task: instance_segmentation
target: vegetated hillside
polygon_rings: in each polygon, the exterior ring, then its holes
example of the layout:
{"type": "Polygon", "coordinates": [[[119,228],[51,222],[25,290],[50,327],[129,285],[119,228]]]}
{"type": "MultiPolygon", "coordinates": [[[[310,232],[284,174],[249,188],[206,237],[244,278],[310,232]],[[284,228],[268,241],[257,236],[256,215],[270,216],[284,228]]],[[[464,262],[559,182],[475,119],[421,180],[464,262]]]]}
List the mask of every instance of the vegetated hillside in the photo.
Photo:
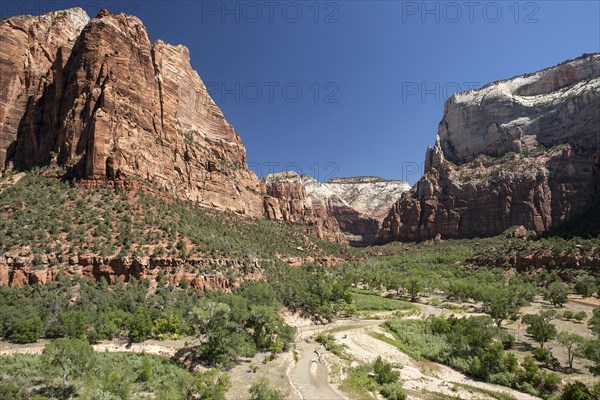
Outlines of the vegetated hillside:
{"type": "Polygon", "coordinates": [[[227,267],[245,266],[260,267],[264,261],[293,258],[294,263],[323,259],[332,260],[337,256],[345,257],[354,251],[350,248],[319,240],[289,225],[272,221],[242,217],[230,212],[216,212],[197,207],[192,203],[176,201],[165,194],[116,189],[108,184],[105,188],[84,189],[42,174],[31,173],[4,177],[0,194],[0,270],[4,270],[3,283],[15,278],[11,271],[29,269],[19,283],[31,283],[56,279],[59,269],[78,265],[93,268],[88,274],[76,272],[72,274],[109,277],[102,268],[112,268],[115,275],[144,277],[144,273],[116,271],[170,266],[184,274],[189,266],[204,266],[214,273],[224,273],[227,267]],[[44,278],[38,276],[48,268],[53,270],[52,274],[44,272],[44,278]],[[32,282],[34,272],[38,275],[32,282]]]}

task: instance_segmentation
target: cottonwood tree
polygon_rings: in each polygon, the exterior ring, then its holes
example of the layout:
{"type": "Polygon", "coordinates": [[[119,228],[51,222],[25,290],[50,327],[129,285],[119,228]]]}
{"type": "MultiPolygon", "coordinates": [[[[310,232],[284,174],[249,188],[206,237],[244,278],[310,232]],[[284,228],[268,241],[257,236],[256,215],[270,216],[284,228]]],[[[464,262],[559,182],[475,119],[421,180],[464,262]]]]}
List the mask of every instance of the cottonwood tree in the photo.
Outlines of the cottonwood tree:
{"type": "Polygon", "coordinates": [[[416,302],[419,294],[423,289],[423,281],[418,277],[413,276],[403,281],[402,285],[407,291],[410,297],[410,302],[416,302]]]}
{"type": "Polygon", "coordinates": [[[595,288],[596,280],[594,277],[586,273],[585,273],[576,277],[574,281],[575,285],[574,286],[576,293],[580,294],[584,299],[592,295],[595,288]]]}
{"type": "Polygon", "coordinates": [[[504,288],[491,288],[483,301],[488,313],[492,318],[497,326],[500,327],[502,322],[507,319],[517,317],[521,304],[519,300],[516,296],[517,293],[509,287],[504,288]]]}
{"type": "Polygon", "coordinates": [[[564,284],[560,282],[556,281],[549,285],[544,295],[544,299],[551,302],[553,306],[563,307],[568,301],[569,288],[564,284]]]}
{"type": "Polygon", "coordinates": [[[573,363],[576,351],[584,342],[584,338],[579,335],[569,332],[563,331],[558,334],[557,338],[560,344],[564,346],[567,351],[567,360],[569,368],[573,369],[573,363]]]}
{"type": "Polygon", "coordinates": [[[558,313],[554,310],[544,310],[536,315],[531,314],[523,316],[522,320],[527,326],[526,332],[543,348],[545,343],[553,339],[557,336],[557,331],[555,326],[551,323],[556,317],[558,313]]]}
{"type": "Polygon", "coordinates": [[[93,363],[94,356],[94,352],[92,348],[86,341],[79,339],[68,339],[64,338],[55,340],[47,345],[43,351],[41,359],[43,365],[49,371],[57,371],[62,379],[63,389],[67,388],[69,378],[80,376],[86,373],[90,368],[93,363]]]}

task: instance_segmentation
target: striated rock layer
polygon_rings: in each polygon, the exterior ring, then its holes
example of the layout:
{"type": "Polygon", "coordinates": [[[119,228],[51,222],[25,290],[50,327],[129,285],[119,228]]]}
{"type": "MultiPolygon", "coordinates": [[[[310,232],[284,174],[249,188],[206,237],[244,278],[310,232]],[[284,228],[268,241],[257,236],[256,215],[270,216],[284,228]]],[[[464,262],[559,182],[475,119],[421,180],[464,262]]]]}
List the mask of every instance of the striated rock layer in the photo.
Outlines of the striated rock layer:
{"type": "Polygon", "coordinates": [[[189,50],[182,46],[172,46],[159,41],[150,43],[147,31],[138,18],[121,14],[116,16],[102,10],[96,18],[90,20],[83,10],[77,8],[38,17],[26,16],[11,18],[0,25],[0,168],[28,169],[34,166],[56,163],[66,168],[69,176],[87,181],[100,180],[144,181],[149,185],[204,206],[255,216],[262,216],[262,199],[258,178],[247,169],[245,149],[239,137],[210,97],[203,82],[191,66],[189,50]]]}
{"type": "Polygon", "coordinates": [[[337,178],[325,183],[319,182],[307,175],[299,175],[293,172],[268,175],[263,181],[269,196],[265,203],[265,209],[268,218],[287,221],[294,224],[304,224],[319,237],[340,242],[348,241],[352,245],[362,246],[372,244],[376,239],[383,218],[395,200],[411,187],[404,181],[392,181],[374,177],[337,178]],[[339,236],[342,232],[344,239],[339,236]]]}
{"type": "Polygon", "coordinates": [[[586,209],[593,195],[600,193],[600,54],[590,54],[532,74],[492,83],[480,89],[454,95],[445,104],[444,116],[439,126],[435,147],[427,150],[424,175],[412,189],[393,205],[379,233],[379,242],[424,240],[440,234],[444,237],[466,237],[495,235],[516,224],[540,232],[556,226],[586,209]]]}
{"type": "Polygon", "coordinates": [[[131,278],[157,280],[161,273],[170,281],[175,284],[185,281],[198,290],[223,290],[238,286],[240,280],[256,280],[262,277],[262,268],[259,260],[250,261],[250,267],[241,261],[232,259],[191,258],[119,257],[103,257],[95,255],[84,255],[58,256],[54,254],[46,255],[35,266],[33,256],[29,254],[21,255],[7,254],[0,257],[0,285],[19,286],[33,284],[44,284],[58,280],[62,276],[79,276],[99,280],[103,278],[110,284],[121,282],[128,282],[131,278]],[[231,271],[236,280],[231,281],[225,277],[224,270],[231,271]],[[253,274],[239,273],[250,269],[253,270],[253,274]]]}

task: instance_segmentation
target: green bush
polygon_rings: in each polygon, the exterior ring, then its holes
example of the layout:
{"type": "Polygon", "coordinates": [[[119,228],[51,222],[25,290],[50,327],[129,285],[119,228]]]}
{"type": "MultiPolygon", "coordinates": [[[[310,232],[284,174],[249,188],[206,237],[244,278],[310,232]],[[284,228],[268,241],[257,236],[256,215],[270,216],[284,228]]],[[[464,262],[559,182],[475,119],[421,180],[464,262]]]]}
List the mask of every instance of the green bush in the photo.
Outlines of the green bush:
{"type": "Polygon", "coordinates": [[[267,378],[261,378],[251,386],[249,390],[250,394],[250,400],[283,400],[284,398],[282,392],[276,389],[273,389],[270,387],[267,378]]]}
{"type": "Polygon", "coordinates": [[[1,379],[0,382],[0,399],[7,400],[22,400],[23,398],[21,390],[15,383],[1,379]]]}
{"type": "Polygon", "coordinates": [[[399,376],[399,372],[393,370],[391,364],[382,360],[381,356],[378,356],[373,365],[373,370],[375,374],[375,378],[378,384],[383,385],[393,383],[397,381],[399,376]]]}
{"type": "Polygon", "coordinates": [[[592,395],[590,391],[586,386],[586,385],[578,381],[574,381],[576,382],[566,384],[561,397],[561,400],[588,400],[592,399],[592,395]]]}
{"type": "Polygon", "coordinates": [[[390,400],[405,400],[407,397],[402,386],[399,382],[384,384],[380,390],[380,393],[385,399],[390,400]]]}

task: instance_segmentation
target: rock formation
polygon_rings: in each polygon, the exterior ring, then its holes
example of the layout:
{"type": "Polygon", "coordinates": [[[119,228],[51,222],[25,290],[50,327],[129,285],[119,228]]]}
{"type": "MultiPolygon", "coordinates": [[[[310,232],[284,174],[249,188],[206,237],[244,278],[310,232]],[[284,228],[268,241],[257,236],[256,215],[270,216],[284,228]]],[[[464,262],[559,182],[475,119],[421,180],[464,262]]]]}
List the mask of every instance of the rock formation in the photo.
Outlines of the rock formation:
{"type": "Polygon", "coordinates": [[[395,240],[424,240],[440,234],[443,238],[495,235],[517,224],[536,231],[544,231],[567,220],[587,207],[594,192],[598,194],[600,147],[600,54],[590,54],[532,74],[492,83],[480,89],[454,95],[446,103],[435,146],[427,150],[424,175],[412,189],[396,202],[385,219],[378,240],[382,243],[395,240]]]}
{"type": "Polygon", "coordinates": [[[37,17],[31,16],[13,17],[0,25],[0,168],[26,169],[39,165],[56,164],[65,167],[69,176],[88,181],[139,181],[200,205],[255,216],[262,216],[262,199],[258,178],[247,169],[245,149],[239,137],[209,96],[205,85],[191,66],[189,50],[182,46],[172,46],[159,41],[151,45],[145,26],[136,17],[102,11],[91,21],[83,10],[76,8],[37,17]]]}
{"type": "Polygon", "coordinates": [[[302,178],[294,172],[285,172],[283,173],[269,175],[263,179],[267,194],[264,199],[264,207],[267,218],[303,226],[309,233],[314,235],[318,238],[340,243],[347,243],[346,239],[341,231],[337,220],[328,214],[326,205],[320,202],[314,203],[307,195],[302,178]]]}
{"type": "Polygon", "coordinates": [[[244,261],[232,259],[192,258],[130,257],[105,257],[94,255],[58,255],[53,253],[41,256],[37,262],[29,250],[25,248],[18,251],[10,252],[0,257],[0,285],[18,286],[32,284],[45,284],[57,280],[62,276],[80,276],[98,280],[103,278],[109,283],[128,282],[131,278],[156,280],[161,272],[170,281],[175,284],[185,281],[197,290],[206,290],[229,289],[239,285],[239,280],[250,280],[262,278],[262,269],[260,260],[244,261]],[[235,280],[231,281],[225,277],[225,271],[230,271],[229,276],[234,276],[235,280]],[[242,272],[251,270],[252,273],[242,272]]]}
{"type": "Polygon", "coordinates": [[[287,221],[294,224],[304,224],[319,237],[340,242],[348,241],[350,244],[362,246],[372,244],[376,239],[383,218],[391,205],[410,187],[405,181],[392,181],[374,177],[336,178],[324,183],[319,182],[307,175],[299,175],[294,172],[287,172],[268,176],[263,180],[269,197],[265,202],[266,213],[268,218],[287,221]],[[340,239],[340,230],[346,239],[340,239]]]}

